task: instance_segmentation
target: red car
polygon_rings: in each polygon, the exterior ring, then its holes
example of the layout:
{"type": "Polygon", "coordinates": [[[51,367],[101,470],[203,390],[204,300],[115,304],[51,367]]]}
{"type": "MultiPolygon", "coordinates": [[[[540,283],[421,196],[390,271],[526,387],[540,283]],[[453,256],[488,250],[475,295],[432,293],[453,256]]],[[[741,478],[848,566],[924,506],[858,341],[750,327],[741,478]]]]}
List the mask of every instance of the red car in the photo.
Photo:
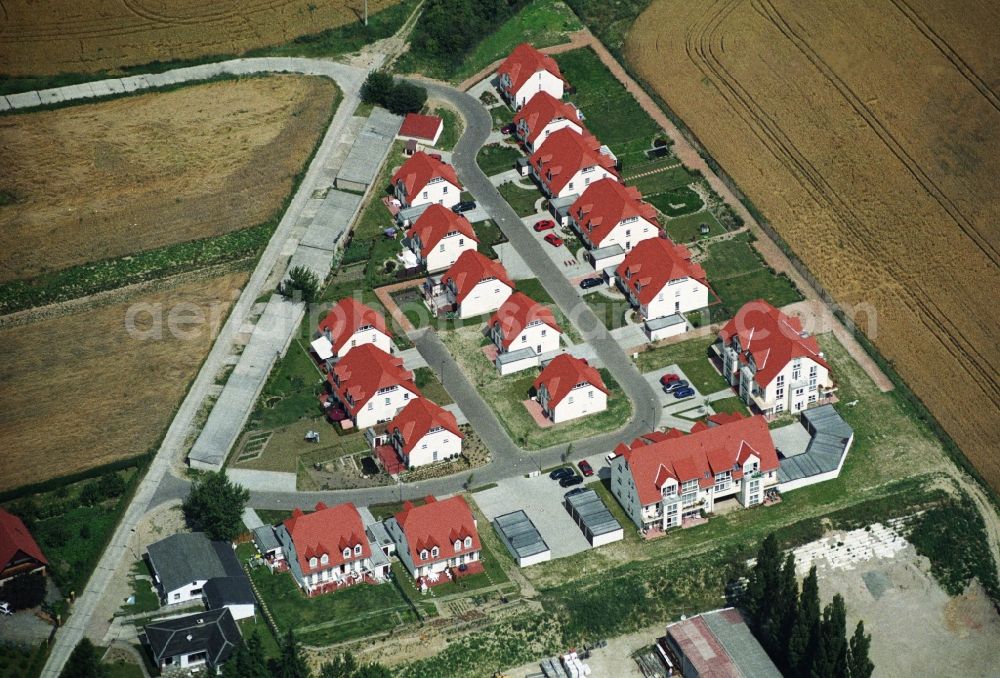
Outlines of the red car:
{"type": "Polygon", "coordinates": [[[514,134],[516,127],[512,122],[501,127],[500,130],[501,134],[510,135],[514,134]]]}
{"type": "Polygon", "coordinates": [[[671,384],[680,380],[680,376],[676,374],[672,373],[667,373],[661,376],[660,381],[661,385],[667,386],[671,384]]]}
{"type": "Polygon", "coordinates": [[[441,154],[436,153],[432,153],[428,155],[434,159],[442,162],[442,158],[441,154]]]}
{"type": "Polygon", "coordinates": [[[543,239],[555,247],[563,246],[564,242],[561,238],[553,233],[548,234],[543,239]]]}
{"type": "Polygon", "coordinates": [[[533,225],[533,227],[536,232],[540,232],[553,229],[555,226],[555,222],[552,220],[542,220],[533,225]]]}
{"type": "Polygon", "coordinates": [[[582,460],[577,464],[583,476],[588,477],[593,476],[594,472],[592,467],[586,460],[582,460]]]}

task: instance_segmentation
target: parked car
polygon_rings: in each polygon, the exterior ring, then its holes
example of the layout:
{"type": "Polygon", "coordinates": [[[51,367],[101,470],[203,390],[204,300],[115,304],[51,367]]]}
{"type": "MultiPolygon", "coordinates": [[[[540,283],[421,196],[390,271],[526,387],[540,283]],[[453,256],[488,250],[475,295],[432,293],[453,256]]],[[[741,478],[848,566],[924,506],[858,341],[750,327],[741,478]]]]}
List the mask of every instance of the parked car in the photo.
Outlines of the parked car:
{"type": "Polygon", "coordinates": [[[564,241],[560,237],[553,233],[549,233],[549,234],[545,236],[544,240],[550,244],[555,247],[559,247],[563,245],[564,241]]]}
{"type": "Polygon", "coordinates": [[[470,211],[474,210],[476,207],[476,203],[473,201],[461,201],[452,207],[452,211],[459,214],[470,211]]]}
{"type": "Polygon", "coordinates": [[[688,381],[684,380],[680,380],[671,383],[663,388],[666,393],[676,392],[675,391],[683,389],[690,388],[688,381]]]}
{"type": "Polygon", "coordinates": [[[428,154],[430,157],[439,161],[442,161],[442,157],[441,154],[437,153],[432,153],[428,154]]]}
{"type": "Polygon", "coordinates": [[[0,602],[0,615],[4,615],[6,616],[13,615],[13,611],[7,602],[0,602]]]}
{"type": "Polygon", "coordinates": [[[680,377],[675,373],[666,373],[660,377],[660,382],[662,386],[667,386],[675,382],[680,381],[680,377]]]}
{"type": "Polygon", "coordinates": [[[586,477],[590,477],[594,475],[594,471],[591,465],[586,460],[582,460],[577,464],[582,474],[586,477]]]}
{"type": "Polygon", "coordinates": [[[550,472],[549,477],[554,480],[558,480],[569,476],[574,474],[573,468],[568,467],[560,467],[550,472]]]}
{"type": "Polygon", "coordinates": [[[555,222],[549,219],[546,219],[536,222],[533,227],[536,232],[540,232],[553,229],[555,226],[555,222]]]}
{"type": "Polygon", "coordinates": [[[581,484],[583,483],[583,478],[578,475],[574,474],[560,479],[559,484],[563,487],[569,487],[581,484]]]}
{"type": "Polygon", "coordinates": [[[695,390],[689,387],[678,389],[673,392],[675,399],[681,399],[690,397],[695,395],[695,390]]]}
{"type": "Polygon", "coordinates": [[[580,494],[588,491],[588,489],[584,487],[578,487],[565,493],[564,496],[566,498],[580,494]]]}
{"type": "Polygon", "coordinates": [[[505,135],[511,135],[515,133],[516,127],[514,123],[508,123],[500,128],[500,132],[505,135]]]}
{"type": "Polygon", "coordinates": [[[598,277],[592,277],[581,280],[579,284],[582,289],[589,289],[604,284],[603,278],[598,277]]]}
{"type": "Polygon", "coordinates": [[[607,453],[605,456],[606,461],[610,464],[612,463],[614,459],[618,456],[614,451],[607,453]]]}

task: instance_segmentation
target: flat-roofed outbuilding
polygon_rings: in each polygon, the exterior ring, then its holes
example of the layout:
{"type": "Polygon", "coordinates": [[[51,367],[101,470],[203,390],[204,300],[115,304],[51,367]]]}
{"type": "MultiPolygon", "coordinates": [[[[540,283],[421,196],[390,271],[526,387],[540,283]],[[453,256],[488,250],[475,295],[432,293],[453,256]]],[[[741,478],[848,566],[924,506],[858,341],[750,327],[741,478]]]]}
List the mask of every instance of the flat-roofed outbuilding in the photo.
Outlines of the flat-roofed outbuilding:
{"type": "Polygon", "coordinates": [[[565,506],[592,546],[596,547],[622,540],[624,536],[623,527],[613,516],[598,494],[593,490],[588,489],[582,492],[566,494],[564,502],[565,506]]]}
{"type": "Polygon", "coordinates": [[[523,567],[551,560],[551,551],[530,519],[523,510],[519,510],[499,516],[494,520],[494,524],[501,538],[511,554],[515,559],[519,567],[523,567]]]}

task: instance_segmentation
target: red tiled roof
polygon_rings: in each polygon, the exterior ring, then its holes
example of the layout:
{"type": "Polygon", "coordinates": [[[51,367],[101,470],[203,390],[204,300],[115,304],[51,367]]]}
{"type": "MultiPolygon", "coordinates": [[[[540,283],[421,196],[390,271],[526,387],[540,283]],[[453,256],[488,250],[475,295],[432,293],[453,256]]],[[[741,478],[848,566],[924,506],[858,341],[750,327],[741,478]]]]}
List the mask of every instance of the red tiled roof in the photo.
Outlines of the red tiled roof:
{"type": "Polygon", "coordinates": [[[329,331],[334,352],[337,353],[344,345],[359,329],[370,326],[390,336],[383,315],[352,297],[345,297],[338,301],[319,324],[319,331],[324,333],[329,331]]]}
{"type": "Polygon", "coordinates": [[[797,318],[786,315],[766,301],[759,299],[745,304],[720,332],[723,342],[728,345],[734,336],[738,336],[742,360],[746,360],[747,353],[752,356],[757,369],[755,379],[759,385],[766,387],[791,360],[803,357],[808,358],[829,369],[821,354],[817,340],[811,336],[804,336],[801,321],[797,318]]]}
{"type": "Polygon", "coordinates": [[[438,116],[409,113],[405,117],[399,132],[399,136],[423,139],[429,141],[433,141],[438,133],[439,128],[442,126],[442,119],[438,116]]]}
{"type": "Polygon", "coordinates": [[[530,77],[539,71],[545,70],[561,80],[565,81],[556,62],[553,58],[542,53],[529,44],[523,43],[515,47],[507,58],[498,69],[498,74],[509,76],[511,83],[509,91],[512,94],[516,93],[530,77]]]}
{"type": "Polygon", "coordinates": [[[634,187],[624,185],[612,179],[603,179],[590,185],[570,208],[569,214],[596,247],[601,247],[603,241],[622,220],[632,217],[640,217],[658,226],[656,211],[652,205],[642,201],[639,191],[634,187]]]}
{"type": "Polygon", "coordinates": [[[360,514],[352,503],[345,503],[330,508],[321,502],[316,504],[315,513],[305,514],[297,507],[292,516],[283,523],[293,542],[300,567],[305,574],[335,567],[354,560],[371,556],[371,551],[360,514]],[[309,567],[309,559],[315,557],[319,560],[324,553],[328,555],[329,561],[325,566],[318,562],[315,568],[309,567]],[[361,555],[354,555],[355,547],[358,543],[362,546],[361,555]],[[351,551],[350,557],[345,558],[343,552],[346,547],[351,551]]]}
{"type": "Polygon", "coordinates": [[[17,554],[21,552],[43,564],[48,564],[47,560],[36,542],[20,518],[0,507],[0,571],[8,567],[17,554]]]}
{"type": "Polygon", "coordinates": [[[704,269],[699,265],[691,261],[691,255],[688,249],[682,245],[677,245],[667,238],[661,237],[647,239],[635,245],[615,271],[617,275],[636,297],[640,304],[646,304],[653,300],[656,296],[670,281],[689,277],[707,286],[707,279],[704,269]]]}
{"type": "Polygon", "coordinates": [[[714,474],[743,464],[750,454],[756,454],[760,461],[759,469],[764,472],[776,470],[779,464],[777,454],[764,416],[754,416],[731,421],[720,426],[710,427],[658,442],[645,443],[639,438],[630,446],[619,446],[629,466],[641,504],[646,505],[660,501],[662,487],[667,478],[672,478],[679,483],[696,479],[703,488],[714,484],[714,474]]]}
{"type": "Polygon", "coordinates": [[[434,497],[427,497],[424,506],[414,506],[409,502],[404,502],[404,510],[394,515],[405,536],[410,556],[417,567],[437,561],[445,560],[458,554],[473,553],[481,548],[479,537],[472,513],[464,499],[457,495],[437,502],[434,497]],[[429,554],[434,545],[439,548],[439,557],[431,558],[429,554]],[[472,545],[468,549],[464,545],[464,541],[467,536],[472,538],[472,545]],[[462,548],[456,552],[453,546],[456,540],[462,541],[462,548]],[[420,560],[420,552],[425,549],[428,551],[428,559],[420,560]]]}
{"type": "Polygon", "coordinates": [[[605,393],[610,393],[598,370],[588,364],[586,360],[565,353],[557,356],[545,367],[533,384],[536,391],[543,383],[549,394],[549,407],[554,407],[580,383],[589,383],[605,393]]]}
{"type": "Polygon", "coordinates": [[[457,177],[454,167],[421,151],[409,158],[391,178],[391,183],[395,186],[399,181],[403,182],[407,196],[412,197],[417,195],[433,178],[441,177],[461,190],[462,186],[457,177]]]}
{"type": "Polygon", "coordinates": [[[420,392],[413,380],[413,373],[403,368],[403,361],[382,351],[371,344],[364,344],[351,349],[334,367],[328,375],[328,380],[337,394],[338,399],[352,415],[358,412],[379,389],[395,386],[401,386],[419,396],[420,392]]]}
{"type": "Polygon", "coordinates": [[[537,302],[521,292],[514,292],[500,307],[491,318],[489,322],[490,327],[499,325],[503,336],[502,341],[504,348],[508,348],[511,344],[531,322],[538,321],[542,322],[561,333],[560,329],[551,310],[544,305],[537,302]]]}
{"type": "Polygon", "coordinates": [[[473,228],[466,218],[437,203],[430,205],[417,219],[406,233],[408,239],[419,235],[421,246],[421,255],[426,257],[442,238],[451,233],[458,232],[478,243],[478,239],[473,228]]]}
{"type": "Polygon", "coordinates": [[[447,284],[450,280],[454,281],[456,292],[456,300],[459,304],[481,281],[494,278],[502,282],[513,290],[514,284],[510,279],[504,267],[497,261],[489,259],[475,250],[467,250],[461,254],[455,262],[445,273],[441,279],[441,284],[447,284]]]}
{"type": "Polygon", "coordinates": [[[388,425],[389,432],[398,430],[403,439],[403,451],[408,454],[421,439],[433,429],[440,427],[451,432],[460,438],[465,438],[459,429],[455,416],[450,412],[429,400],[422,397],[412,401],[404,407],[388,425]]]}
{"type": "Polygon", "coordinates": [[[547,92],[543,91],[533,96],[514,116],[513,123],[518,126],[521,121],[525,121],[528,131],[526,141],[534,143],[543,129],[550,123],[562,119],[567,119],[584,130],[584,125],[578,114],[578,109],[571,104],[557,99],[547,92]]]}
{"type": "Polygon", "coordinates": [[[601,143],[592,135],[588,133],[582,135],[571,129],[565,128],[551,134],[542,148],[534,153],[528,161],[552,194],[558,194],[581,169],[593,166],[601,166],[613,175],[618,177],[614,159],[600,152],[601,143]]]}

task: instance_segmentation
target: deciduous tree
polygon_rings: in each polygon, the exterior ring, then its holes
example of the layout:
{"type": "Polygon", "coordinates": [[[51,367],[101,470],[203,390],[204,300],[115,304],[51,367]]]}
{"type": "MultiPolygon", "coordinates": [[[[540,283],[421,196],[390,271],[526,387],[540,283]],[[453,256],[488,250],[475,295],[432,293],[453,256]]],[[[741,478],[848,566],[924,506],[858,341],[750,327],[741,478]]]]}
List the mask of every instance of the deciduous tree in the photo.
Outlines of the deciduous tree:
{"type": "Polygon", "coordinates": [[[65,666],[60,674],[60,678],[106,678],[107,674],[105,667],[101,665],[96,649],[88,638],[84,636],[76,646],[67,661],[65,666]]]}
{"type": "Polygon", "coordinates": [[[245,488],[230,482],[224,471],[207,473],[195,482],[182,507],[185,520],[189,528],[195,531],[204,531],[212,540],[232,540],[243,531],[242,513],[249,498],[249,492],[245,488]]]}
{"type": "Polygon", "coordinates": [[[308,304],[315,302],[319,295],[320,289],[320,280],[316,274],[303,266],[295,266],[288,273],[288,277],[279,284],[278,293],[287,298],[300,300],[308,304]]]}

